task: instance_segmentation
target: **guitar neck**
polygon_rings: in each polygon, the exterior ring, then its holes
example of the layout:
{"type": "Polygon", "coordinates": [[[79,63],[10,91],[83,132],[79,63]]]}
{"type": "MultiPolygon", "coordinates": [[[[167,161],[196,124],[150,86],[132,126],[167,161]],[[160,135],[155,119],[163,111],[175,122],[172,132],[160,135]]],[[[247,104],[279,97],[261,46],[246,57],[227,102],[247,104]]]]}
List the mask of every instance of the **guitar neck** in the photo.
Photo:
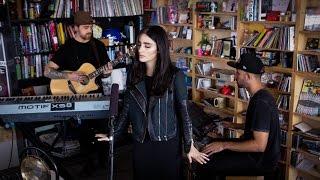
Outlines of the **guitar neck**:
{"type": "MultiPolygon", "coordinates": [[[[104,69],[104,66],[107,66],[107,64],[99,68],[95,71],[91,73],[88,75],[90,79],[92,79],[98,76],[103,73],[104,69]]],[[[117,59],[113,61],[110,61],[110,62],[112,65],[114,67],[121,62],[122,58],[118,59],[117,59]]]]}

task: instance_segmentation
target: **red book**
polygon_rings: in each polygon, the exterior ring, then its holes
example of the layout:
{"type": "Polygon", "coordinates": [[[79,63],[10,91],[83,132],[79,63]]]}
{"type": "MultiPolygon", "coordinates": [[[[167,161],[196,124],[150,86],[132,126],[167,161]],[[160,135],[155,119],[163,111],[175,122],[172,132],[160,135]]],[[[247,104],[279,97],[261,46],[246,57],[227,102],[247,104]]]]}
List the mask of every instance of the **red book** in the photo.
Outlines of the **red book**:
{"type": "Polygon", "coordinates": [[[143,0],[143,9],[151,9],[151,0],[143,0]]]}

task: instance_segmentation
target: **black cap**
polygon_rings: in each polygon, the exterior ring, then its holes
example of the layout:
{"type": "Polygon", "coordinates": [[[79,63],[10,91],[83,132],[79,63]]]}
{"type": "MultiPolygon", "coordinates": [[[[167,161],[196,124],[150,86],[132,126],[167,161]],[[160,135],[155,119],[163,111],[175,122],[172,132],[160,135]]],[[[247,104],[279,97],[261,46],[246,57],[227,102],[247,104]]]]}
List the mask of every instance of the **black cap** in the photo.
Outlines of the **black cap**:
{"type": "Polygon", "coordinates": [[[241,55],[240,58],[239,62],[228,62],[227,64],[232,67],[238,69],[251,73],[256,74],[260,74],[264,73],[264,66],[260,59],[253,54],[245,53],[241,55]]]}

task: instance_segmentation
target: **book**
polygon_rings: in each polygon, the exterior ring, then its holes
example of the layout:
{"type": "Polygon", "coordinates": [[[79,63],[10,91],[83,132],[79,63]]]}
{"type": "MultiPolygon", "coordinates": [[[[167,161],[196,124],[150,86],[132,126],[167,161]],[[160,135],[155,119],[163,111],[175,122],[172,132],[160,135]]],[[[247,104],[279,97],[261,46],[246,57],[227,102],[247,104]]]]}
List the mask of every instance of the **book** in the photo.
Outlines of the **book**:
{"type": "Polygon", "coordinates": [[[297,107],[296,112],[312,116],[319,116],[320,114],[320,82],[316,82],[311,80],[305,80],[303,83],[301,91],[299,98],[297,107]]]}

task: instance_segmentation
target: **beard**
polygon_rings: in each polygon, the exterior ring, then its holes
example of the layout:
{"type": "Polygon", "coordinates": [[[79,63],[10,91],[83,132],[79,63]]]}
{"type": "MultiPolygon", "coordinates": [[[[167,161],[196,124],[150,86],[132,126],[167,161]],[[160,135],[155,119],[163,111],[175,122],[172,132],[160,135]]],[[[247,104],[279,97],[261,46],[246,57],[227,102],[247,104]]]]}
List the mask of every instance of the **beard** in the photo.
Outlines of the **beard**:
{"type": "Polygon", "coordinates": [[[87,33],[83,35],[80,35],[80,37],[84,40],[90,40],[92,36],[92,33],[87,33]]]}

